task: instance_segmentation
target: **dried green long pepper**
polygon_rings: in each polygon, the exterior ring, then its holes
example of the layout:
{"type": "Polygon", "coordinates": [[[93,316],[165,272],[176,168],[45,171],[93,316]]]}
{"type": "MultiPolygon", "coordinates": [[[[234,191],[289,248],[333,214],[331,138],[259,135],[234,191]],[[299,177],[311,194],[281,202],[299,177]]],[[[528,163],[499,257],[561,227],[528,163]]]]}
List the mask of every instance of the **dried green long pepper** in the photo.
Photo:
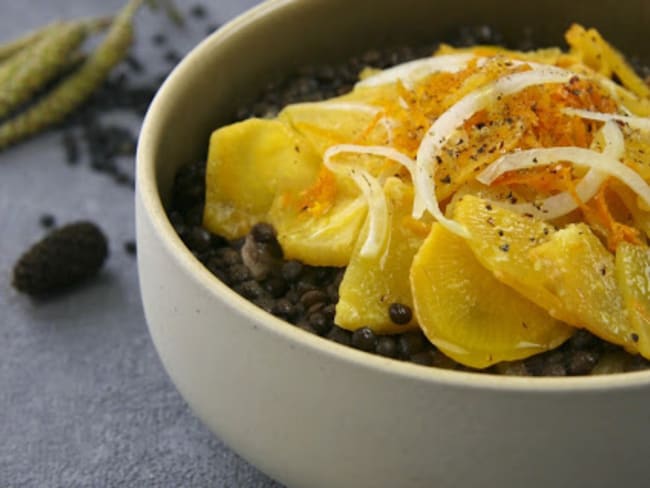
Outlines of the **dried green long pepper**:
{"type": "Polygon", "coordinates": [[[18,38],[0,45],[0,61],[4,61],[37,41],[52,30],[60,25],[60,22],[54,22],[18,38]]]}
{"type": "Polygon", "coordinates": [[[126,55],[133,39],[133,30],[132,19],[144,0],[130,0],[115,18],[105,38],[77,71],[61,82],[38,102],[14,118],[0,125],[0,150],[61,121],[72,111],[87,99],[104,81],[114,66],[120,62],[126,55]]]}
{"type": "Polygon", "coordinates": [[[65,71],[69,66],[68,59],[72,57],[76,50],[90,33],[106,25],[106,20],[99,20],[65,23],[55,26],[48,32],[43,34],[40,39],[13,56],[0,66],[0,118],[4,117],[16,108],[26,102],[49,82],[65,71]]]}

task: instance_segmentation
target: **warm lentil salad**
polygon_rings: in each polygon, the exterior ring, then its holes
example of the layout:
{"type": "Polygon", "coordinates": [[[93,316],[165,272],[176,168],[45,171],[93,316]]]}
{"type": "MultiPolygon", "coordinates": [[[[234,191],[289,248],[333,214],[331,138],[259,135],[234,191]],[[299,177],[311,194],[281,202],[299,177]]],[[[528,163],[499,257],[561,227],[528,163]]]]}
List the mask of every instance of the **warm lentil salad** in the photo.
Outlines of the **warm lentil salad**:
{"type": "Polygon", "coordinates": [[[309,69],[283,87],[273,86],[254,108],[262,118],[252,117],[214,131],[207,162],[184,168],[177,176],[171,221],[190,248],[220,279],[266,310],[309,331],[369,352],[429,365],[509,374],[564,375],[615,372],[648,367],[650,300],[646,291],[650,258],[647,241],[650,194],[645,153],[650,125],[650,89],[596,30],[574,25],[566,33],[569,51],[553,48],[523,52],[482,45],[461,48],[439,45],[434,55],[402,63],[420,53],[373,52],[340,68],[324,67],[309,69]],[[360,66],[399,64],[383,71],[360,66]]]}

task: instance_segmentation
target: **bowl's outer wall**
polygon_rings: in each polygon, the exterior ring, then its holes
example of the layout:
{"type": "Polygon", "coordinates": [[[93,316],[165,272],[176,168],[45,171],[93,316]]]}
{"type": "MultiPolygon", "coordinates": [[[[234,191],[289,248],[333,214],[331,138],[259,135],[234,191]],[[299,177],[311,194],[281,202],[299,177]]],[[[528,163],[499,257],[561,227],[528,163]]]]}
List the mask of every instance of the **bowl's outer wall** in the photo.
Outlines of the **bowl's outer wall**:
{"type": "Polygon", "coordinates": [[[295,487],[369,487],[616,486],[644,486],[650,433],[650,377],[601,384],[609,387],[545,388],[543,379],[501,388],[493,382],[463,381],[464,375],[443,374],[399,364],[394,375],[387,372],[393,362],[363,355],[300,333],[269,317],[209,277],[173,233],[160,205],[156,184],[166,200],[177,167],[204,155],[210,130],[230,117],[237,105],[249,98],[267,80],[292,67],[310,61],[343,59],[348,52],[394,42],[435,40],[463,24],[491,23],[512,37],[529,25],[537,25],[541,40],[556,43],[571,20],[597,26],[626,51],[647,56],[644,28],[650,18],[650,5],[645,2],[514,2],[383,0],[308,0],[270,2],[228,27],[193,52],[166,83],[147,117],[139,150],[137,207],[138,259],[144,307],[154,342],[170,376],[197,414],[232,447],[276,479],[295,487]]]}

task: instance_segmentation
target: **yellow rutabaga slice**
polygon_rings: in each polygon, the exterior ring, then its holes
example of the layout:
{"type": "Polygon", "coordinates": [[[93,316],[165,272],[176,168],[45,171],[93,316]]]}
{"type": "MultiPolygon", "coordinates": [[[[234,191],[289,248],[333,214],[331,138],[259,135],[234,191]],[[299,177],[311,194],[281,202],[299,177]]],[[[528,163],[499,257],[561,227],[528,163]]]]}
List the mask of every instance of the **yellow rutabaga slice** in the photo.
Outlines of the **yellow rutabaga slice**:
{"type": "Polygon", "coordinates": [[[454,216],[469,230],[470,236],[467,242],[478,260],[499,280],[547,311],[550,315],[571,325],[584,328],[607,341],[635,350],[635,344],[631,337],[632,329],[623,305],[623,300],[617,285],[614,270],[614,257],[585,224],[572,224],[563,229],[557,231],[540,220],[511,212],[488,202],[468,195],[458,202],[454,209],[454,216]]]}
{"type": "Polygon", "coordinates": [[[645,358],[650,358],[650,249],[646,246],[641,246],[623,243],[618,246],[616,257],[616,277],[618,286],[622,293],[624,306],[627,311],[631,327],[630,337],[635,346],[634,350],[638,350],[645,358]]]}
{"type": "Polygon", "coordinates": [[[391,129],[391,121],[385,117],[382,108],[353,99],[355,95],[351,94],[345,97],[330,100],[323,102],[311,102],[288,105],[279,115],[278,119],[287,123],[295,130],[309,140],[317,152],[322,155],[330,146],[344,143],[361,142],[368,144],[385,144],[390,137],[391,129]]]}
{"type": "Polygon", "coordinates": [[[585,328],[608,342],[625,346],[633,346],[629,321],[623,306],[622,297],[616,283],[614,257],[594,234],[586,224],[579,223],[570,225],[554,233],[549,240],[530,251],[529,256],[534,268],[533,274],[538,281],[539,287],[549,291],[561,301],[562,309],[558,314],[576,317],[572,325],[585,328]]]}
{"type": "Polygon", "coordinates": [[[310,212],[308,208],[298,206],[287,196],[280,196],[275,201],[268,215],[268,221],[276,228],[278,240],[283,249],[285,259],[294,259],[313,266],[346,266],[350,259],[361,228],[367,213],[367,204],[362,196],[338,196],[332,204],[321,212],[310,212]]]}
{"type": "MultiPolygon", "coordinates": [[[[470,236],[466,241],[481,264],[491,271],[498,280],[514,288],[520,293],[549,311],[552,315],[557,316],[557,311],[562,309],[562,301],[551,292],[540,286],[539,279],[534,272],[534,263],[528,258],[530,250],[549,239],[554,230],[552,226],[538,219],[534,219],[499,207],[495,203],[470,195],[466,195],[456,201],[453,210],[453,218],[468,229],[470,236]]],[[[568,317],[557,317],[564,320],[568,317]]]]}
{"type": "Polygon", "coordinates": [[[216,130],[211,136],[206,175],[206,200],[203,223],[207,229],[230,239],[244,236],[254,224],[264,220],[276,196],[285,193],[303,190],[315,182],[320,171],[321,159],[314,151],[309,142],[284,123],[274,120],[251,119],[216,130]]]}
{"type": "Polygon", "coordinates": [[[428,339],[448,356],[465,365],[477,368],[484,368],[499,362],[521,359],[556,347],[572,335],[573,329],[553,318],[544,310],[523,297],[511,288],[498,281],[476,258],[465,241],[438,224],[434,224],[430,234],[414,258],[410,273],[410,280],[417,320],[428,339]]]}
{"type": "Polygon", "coordinates": [[[391,232],[387,247],[376,256],[370,257],[363,256],[360,252],[368,232],[367,223],[360,235],[339,289],[340,298],[336,308],[335,322],[342,327],[352,331],[365,326],[380,334],[389,334],[417,328],[414,319],[409,324],[399,325],[392,322],[389,316],[389,308],[392,303],[399,303],[412,308],[412,298],[408,280],[409,270],[413,257],[428,233],[429,225],[410,218],[413,201],[412,187],[396,178],[389,178],[385,184],[384,189],[391,212],[390,221],[391,232]]]}

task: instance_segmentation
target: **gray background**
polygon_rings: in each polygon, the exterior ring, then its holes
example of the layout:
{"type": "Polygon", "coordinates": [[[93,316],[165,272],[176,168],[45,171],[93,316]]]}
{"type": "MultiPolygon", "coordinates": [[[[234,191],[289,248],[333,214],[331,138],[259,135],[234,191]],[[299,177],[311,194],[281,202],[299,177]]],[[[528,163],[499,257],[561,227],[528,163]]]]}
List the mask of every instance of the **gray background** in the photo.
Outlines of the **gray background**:
{"type": "MultiPolygon", "coordinates": [[[[134,238],[133,191],[115,184],[108,176],[91,171],[86,160],[76,167],[65,165],[60,133],[54,131],[0,154],[0,488],[37,487],[169,486],[270,487],[278,486],[227,448],[194,417],[169,380],[158,359],[148,335],[139,296],[135,259],[123,251],[123,242],[134,238]],[[38,219],[45,212],[53,214],[60,224],[81,219],[98,221],[110,240],[111,254],[100,276],[89,285],[54,299],[36,302],[17,293],[10,285],[12,265],[27,245],[44,235],[38,219]]],[[[144,9],[138,14],[135,53],[147,62],[147,77],[165,71],[164,50],[154,47],[150,39],[154,32],[166,33],[177,52],[184,53],[205,36],[207,23],[222,23],[255,4],[256,0],[175,0],[183,12],[200,1],[208,10],[207,20],[188,19],[187,29],[179,31],[163,16],[144,9]]],[[[0,0],[0,42],[55,19],[113,13],[121,6],[123,0],[0,0]]],[[[130,122],[136,131],[141,120],[131,118],[130,122]]]]}

